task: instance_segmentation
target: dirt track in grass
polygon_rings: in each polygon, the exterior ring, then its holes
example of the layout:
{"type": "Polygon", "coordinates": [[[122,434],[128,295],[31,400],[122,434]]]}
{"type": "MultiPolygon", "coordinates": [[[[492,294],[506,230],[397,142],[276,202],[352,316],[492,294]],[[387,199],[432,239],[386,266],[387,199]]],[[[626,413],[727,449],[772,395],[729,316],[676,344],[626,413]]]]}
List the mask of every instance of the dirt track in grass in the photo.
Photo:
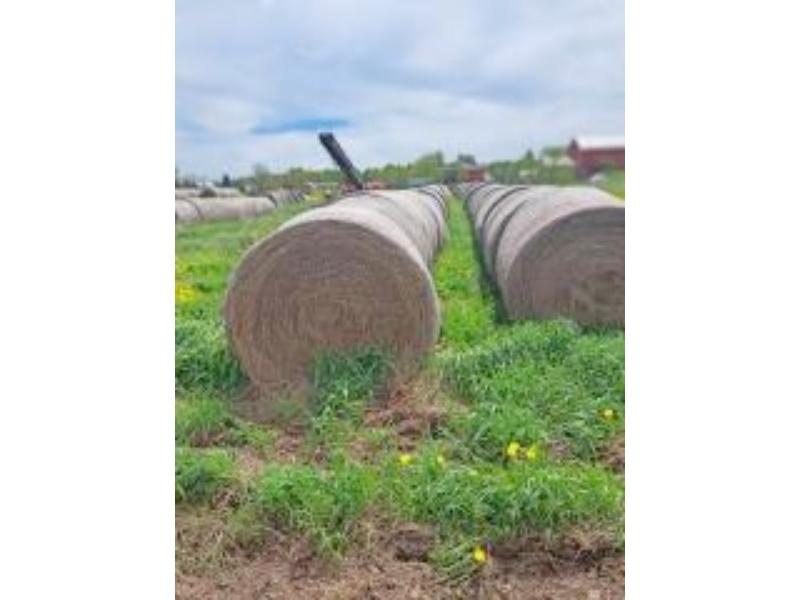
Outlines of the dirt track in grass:
{"type": "Polygon", "coordinates": [[[255,556],[234,558],[225,567],[199,574],[178,573],[176,579],[176,597],[183,600],[282,600],[286,599],[351,600],[478,599],[531,600],[608,600],[624,598],[624,556],[607,541],[588,534],[569,536],[556,547],[550,547],[536,538],[519,541],[505,547],[494,548],[491,558],[478,575],[457,585],[444,581],[424,559],[425,532],[420,532],[417,539],[404,527],[388,533],[373,532],[383,542],[369,544],[370,551],[353,552],[336,564],[314,558],[309,546],[301,540],[291,543],[277,538],[255,556]]]}

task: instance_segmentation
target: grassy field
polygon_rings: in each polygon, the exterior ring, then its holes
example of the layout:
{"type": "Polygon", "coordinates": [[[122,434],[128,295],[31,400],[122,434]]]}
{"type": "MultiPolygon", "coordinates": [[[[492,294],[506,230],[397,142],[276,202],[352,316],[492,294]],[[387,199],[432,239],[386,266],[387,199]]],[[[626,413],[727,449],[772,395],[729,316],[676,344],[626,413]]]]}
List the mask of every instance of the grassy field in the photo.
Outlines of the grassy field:
{"type": "Polygon", "coordinates": [[[613,170],[606,173],[607,180],[602,183],[600,187],[624,200],[625,196],[625,171],[621,170],[613,170]]]}
{"type": "Polygon", "coordinates": [[[443,307],[443,335],[421,374],[411,381],[394,381],[390,358],[369,348],[346,356],[320,356],[313,369],[314,388],[306,407],[286,406],[285,416],[268,425],[251,424],[235,416],[230,402],[243,392],[245,378],[227,349],[220,312],[227,277],[247,246],[308,205],[292,205],[253,222],[198,225],[178,230],[176,240],[176,505],[181,526],[177,547],[179,571],[199,573],[222,566],[231,554],[262,551],[270,530],[288,539],[308,539],[316,556],[335,560],[370,543],[369,531],[410,523],[432,534],[425,558],[450,583],[478,574],[491,562],[495,547],[532,534],[554,539],[578,528],[607,534],[618,550],[624,546],[624,480],[614,448],[619,449],[624,429],[624,334],[620,331],[583,331],[568,321],[505,323],[496,293],[483,275],[466,212],[459,201],[451,199],[449,218],[450,240],[434,265],[434,278],[443,307]],[[216,524],[212,541],[198,542],[196,534],[211,517],[216,524]]]}

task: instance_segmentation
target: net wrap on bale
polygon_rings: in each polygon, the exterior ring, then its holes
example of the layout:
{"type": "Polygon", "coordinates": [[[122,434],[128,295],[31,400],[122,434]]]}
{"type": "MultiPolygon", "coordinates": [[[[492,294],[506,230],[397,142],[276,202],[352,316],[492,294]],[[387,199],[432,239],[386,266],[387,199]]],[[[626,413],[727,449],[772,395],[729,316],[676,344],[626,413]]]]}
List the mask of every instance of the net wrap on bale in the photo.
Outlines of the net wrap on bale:
{"type": "Polygon", "coordinates": [[[611,195],[592,187],[510,186],[494,184],[481,184],[455,188],[465,200],[481,250],[486,272],[494,281],[501,294],[507,315],[512,319],[568,317],[584,325],[624,326],[624,205],[611,195]]]}
{"type": "Polygon", "coordinates": [[[413,366],[438,338],[440,323],[439,306],[429,267],[446,234],[442,204],[430,194],[438,194],[443,202],[445,190],[437,187],[434,192],[400,191],[369,192],[348,196],[333,204],[311,210],[293,218],[248,250],[230,280],[223,310],[231,347],[252,382],[261,390],[305,388],[311,364],[319,354],[370,347],[391,351],[399,368],[413,366]]]}

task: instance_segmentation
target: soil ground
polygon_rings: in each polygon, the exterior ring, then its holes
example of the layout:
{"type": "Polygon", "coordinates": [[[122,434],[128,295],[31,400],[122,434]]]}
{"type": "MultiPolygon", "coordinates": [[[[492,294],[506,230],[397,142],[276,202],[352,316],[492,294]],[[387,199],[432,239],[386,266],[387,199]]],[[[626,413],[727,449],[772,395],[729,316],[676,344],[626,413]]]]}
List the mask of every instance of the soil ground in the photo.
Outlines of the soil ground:
{"type": "Polygon", "coordinates": [[[286,543],[276,540],[254,555],[231,557],[225,566],[198,574],[191,574],[178,570],[176,581],[176,598],[184,600],[282,600],[287,599],[352,600],[500,599],[505,600],[608,600],[624,598],[624,555],[601,542],[583,539],[572,537],[558,548],[546,548],[538,540],[524,540],[511,547],[494,549],[490,560],[478,575],[467,581],[456,584],[443,580],[414,548],[409,551],[408,534],[404,538],[385,545],[383,552],[353,552],[339,562],[333,563],[315,559],[304,542],[286,543]]]}

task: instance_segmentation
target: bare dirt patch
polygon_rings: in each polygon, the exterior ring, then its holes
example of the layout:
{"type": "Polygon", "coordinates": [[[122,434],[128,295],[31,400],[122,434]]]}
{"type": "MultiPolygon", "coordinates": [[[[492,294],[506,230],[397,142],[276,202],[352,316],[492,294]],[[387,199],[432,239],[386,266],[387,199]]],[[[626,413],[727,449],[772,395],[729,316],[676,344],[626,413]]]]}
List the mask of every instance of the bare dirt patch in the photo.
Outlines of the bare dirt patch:
{"type": "MultiPolygon", "coordinates": [[[[414,524],[392,525],[376,522],[361,544],[340,561],[324,560],[316,557],[308,540],[272,536],[257,553],[228,553],[225,560],[216,560],[201,570],[183,569],[179,560],[176,581],[176,597],[183,600],[207,599],[212,600],[282,600],[286,599],[353,600],[465,599],[542,600],[610,600],[624,597],[624,555],[614,547],[612,538],[603,532],[577,530],[556,540],[548,540],[534,536],[500,544],[490,549],[491,559],[476,576],[461,584],[448,583],[426,560],[436,538],[432,529],[414,524]]],[[[220,544],[212,526],[200,544],[211,543],[212,550],[220,544]]],[[[179,548],[187,542],[185,536],[177,541],[179,548]]],[[[190,552],[197,552],[198,547],[195,540],[190,552]]]]}
{"type": "Polygon", "coordinates": [[[606,465],[615,472],[624,474],[625,470],[625,439],[624,432],[620,432],[612,441],[601,455],[601,462],[606,465]]]}
{"type": "Polygon", "coordinates": [[[397,433],[399,449],[406,450],[413,450],[419,440],[427,436],[435,436],[441,429],[447,416],[448,412],[439,382],[429,377],[420,377],[403,383],[395,382],[381,399],[367,410],[363,424],[368,427],[390,427],[397,433]]]}

